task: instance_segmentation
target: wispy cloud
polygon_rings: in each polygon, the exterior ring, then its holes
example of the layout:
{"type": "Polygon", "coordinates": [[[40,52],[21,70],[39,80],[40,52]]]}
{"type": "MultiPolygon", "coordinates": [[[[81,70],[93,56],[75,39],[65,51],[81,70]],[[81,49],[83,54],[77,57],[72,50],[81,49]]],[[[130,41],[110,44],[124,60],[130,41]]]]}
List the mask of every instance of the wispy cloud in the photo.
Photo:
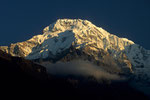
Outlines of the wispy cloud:
{"type": "Polygon", "coordinates": [[[93,76],[97,79],[99,80],[100,79],[116,80],[120,80],[124,78],[122,78],[118,75],[116,74],[112,74],[108,72],[107,72],[104,70],[99,66],[97,66],[93,64],[88,61],[79,60],[76,60],[72,61],[63,63],[65,62],[58,62],[54,64],[47,62],[42,63],[42,65],[43,65],[47,68],[48,72],[49,73],[55,75],[67,76],[68,75],[74,75],[89,76],[93,76]]]}

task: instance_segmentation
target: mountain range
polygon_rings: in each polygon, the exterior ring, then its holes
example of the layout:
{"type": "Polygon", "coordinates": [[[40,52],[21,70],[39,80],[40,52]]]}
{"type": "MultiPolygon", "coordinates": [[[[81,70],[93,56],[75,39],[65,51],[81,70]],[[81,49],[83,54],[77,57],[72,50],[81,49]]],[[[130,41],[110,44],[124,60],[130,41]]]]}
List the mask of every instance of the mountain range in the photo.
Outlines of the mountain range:
{"type": "MultiPolygon", "coordinates": [[[[144,88],[140,88],[138,89],[142,90],[146,88],[146,91],[150,91],[150,73],[149,75],[150,69],[150,50],[146,50],[141,46],[126,38],[121,38],[115,35],[111,34],[102,28],[96,26],[89,21],[88,20],[74,19],[58,19],[57,21],[51,24],[45,28],[43,29],[43,33],[32,37],[32,38],[26,41],[22,42],[14,43],[10,44],[10,46],[0,46],[0,50],[15,57],[21,57],[28,60],[31,60],[37,63],[42,65],[45,62],[53,63],[62,62],[69,62],[78,59],[91,62],[93,64],[110,73],[121,75],[123,75],[129,78],[130,79],[135,80],[130,84],[135,83],[136,83],[137,87],[141,86],[144,88]]],[[[148,94],[149,96],[149,92],[146,92],[148,94]]]]}

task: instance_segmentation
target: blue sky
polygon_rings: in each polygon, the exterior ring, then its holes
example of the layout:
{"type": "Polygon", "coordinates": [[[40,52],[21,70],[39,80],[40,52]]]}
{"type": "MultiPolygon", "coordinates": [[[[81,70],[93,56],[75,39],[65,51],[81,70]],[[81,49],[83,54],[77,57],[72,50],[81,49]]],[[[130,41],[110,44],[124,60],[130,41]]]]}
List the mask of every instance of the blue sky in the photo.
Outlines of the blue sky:
{"type": "Polygon", "coordinates": [[[0,45],[8,45],[11,43],[13,43],[26,40],[37,34],[43,33],[42,32],[43,28],[59,19],[60,18],[75,18],[86,19],[90,21],[94,24],[105,29],[106,30],[111,33],[121,37],[125,37],[146,48],[146,49],[150,49],[150,44],[149,46],[150,40],[150,0],[81,0],[28,0],[2,0],[4,1],[0,1],[0,30],[1,28],[0,35],[0,45]]]}

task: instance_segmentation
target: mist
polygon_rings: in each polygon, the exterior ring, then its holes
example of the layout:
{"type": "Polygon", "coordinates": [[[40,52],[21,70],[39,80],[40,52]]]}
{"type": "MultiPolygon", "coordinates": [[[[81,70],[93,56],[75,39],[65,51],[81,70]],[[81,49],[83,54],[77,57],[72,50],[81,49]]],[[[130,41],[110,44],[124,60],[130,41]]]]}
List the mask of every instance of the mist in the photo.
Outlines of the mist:
{"type": "Polygon", "coordinates": [[[83,76],[85,77],[92,76],[99,80],[100,79],[115,80],[120,80],[125,79],[116,74],[112,74],[108,72],[107,72],[104,70],[99,66],[97,66],[93,64],[88,61],[78,60],[72,60],[74,61],[66,62],[61,62],[53,63],[47,62],[43,62],[42,65],[46,67],[49,74],[51,74],[61,76],[75,75],[76,77],[76,75],[79,76],[83,76]]]}

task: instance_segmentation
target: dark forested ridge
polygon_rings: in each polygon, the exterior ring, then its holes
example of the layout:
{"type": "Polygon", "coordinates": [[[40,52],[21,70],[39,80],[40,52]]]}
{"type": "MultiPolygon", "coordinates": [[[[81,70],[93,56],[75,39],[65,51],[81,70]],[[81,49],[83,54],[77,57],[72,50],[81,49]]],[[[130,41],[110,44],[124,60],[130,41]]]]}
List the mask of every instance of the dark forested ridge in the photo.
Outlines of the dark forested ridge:
{"type": "Polygon", "coordinates": [[[148,99],[145,95],[140,92],[137,91],[130,87],[129,87],[127,82],[118,82],[112,83],[108,82],[105,80],[101,80],[101,82],[99,82],[92,77],[87,77],[87,78],[71,76],[65,77],[59,77],[47,74],[46,68],[37,64],[33,63],[32,61],[26,60],[22,58],[17,57],[13,57],[1,51],[0,52],[0,67],[1,79],[0,77],[1,82],[0,89],[1,93],[1,97],[5,95],[5,98],[9,97],[13,99],[14,98],[21,98],[19,99],[25,98],[29,98],[32,96],[34,99],[39,98],[53,100],[61,100],[65,99],[74,100],[107,100],[105,99],[112,100],[148,100],[148,99]]]}

